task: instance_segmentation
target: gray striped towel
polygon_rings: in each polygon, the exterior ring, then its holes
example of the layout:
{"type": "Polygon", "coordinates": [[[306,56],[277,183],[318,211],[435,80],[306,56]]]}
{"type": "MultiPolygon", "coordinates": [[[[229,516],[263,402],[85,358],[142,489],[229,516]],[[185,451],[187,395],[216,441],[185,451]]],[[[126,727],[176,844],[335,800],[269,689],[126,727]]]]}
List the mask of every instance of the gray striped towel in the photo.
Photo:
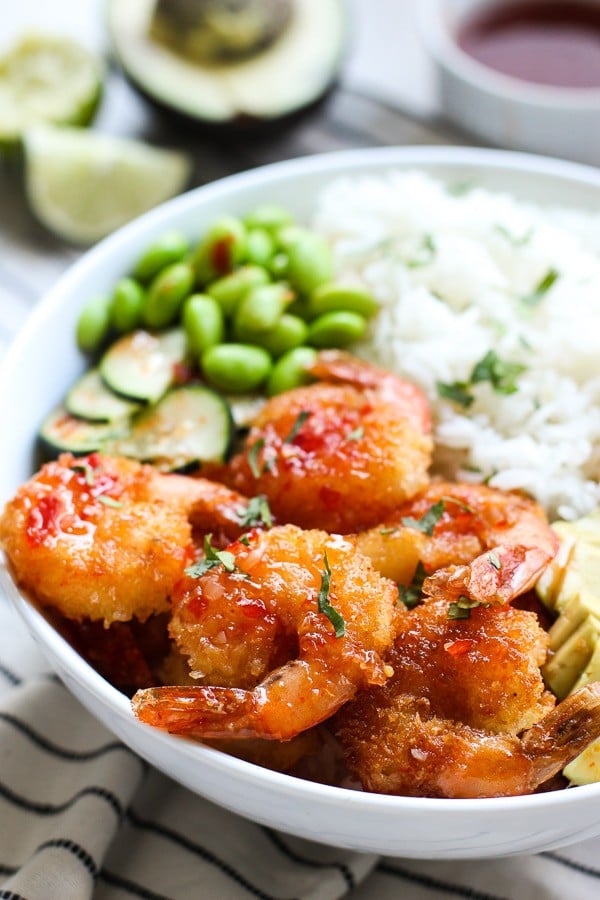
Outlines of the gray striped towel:
{"type": "Polygon", "coordinates": [[[511,859],[470,862],[429,862],[387,859],[314,845],[248,822],[196,796],[151,769],[90,716],[52,674],[12,610],[0,598],[0,900],[130,900],[137,897],[147,900],[249,900],[332,900],[346,896],[350,900],[391,900],[400,896],[424,900],[448,896],[485,900],[597,899],[600,888],[600,840],[589,841],[564,851],[511,859]]]}

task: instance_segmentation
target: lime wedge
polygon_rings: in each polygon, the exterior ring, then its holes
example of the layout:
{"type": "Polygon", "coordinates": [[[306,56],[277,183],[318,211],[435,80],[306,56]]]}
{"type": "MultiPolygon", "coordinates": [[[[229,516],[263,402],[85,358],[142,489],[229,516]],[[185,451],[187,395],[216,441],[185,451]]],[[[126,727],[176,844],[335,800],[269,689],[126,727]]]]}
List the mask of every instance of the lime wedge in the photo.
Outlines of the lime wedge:
{"type": "Polygon", "coordinates": [[[40,122],[73,125],[87,125],[93,117],[101,97],[103,69],[98,60],[85,49],[67,39],[39,34],[32,34],[25,37],[0,60],[0,146],[9,147],[17,143],[27,126],[40,122]]]}
{"type": "Polygon", "coordinates": [[[78,128],[55,127],[46,125],[27,130],[24,134],[26,190],[32,210],[41,223],[60,237],[78,244],[89,244],[107,235],[128,221],[179,192],[189,178],[190,162],[182,153],[149,147],[137,141],[109,136],[78,128]]]}

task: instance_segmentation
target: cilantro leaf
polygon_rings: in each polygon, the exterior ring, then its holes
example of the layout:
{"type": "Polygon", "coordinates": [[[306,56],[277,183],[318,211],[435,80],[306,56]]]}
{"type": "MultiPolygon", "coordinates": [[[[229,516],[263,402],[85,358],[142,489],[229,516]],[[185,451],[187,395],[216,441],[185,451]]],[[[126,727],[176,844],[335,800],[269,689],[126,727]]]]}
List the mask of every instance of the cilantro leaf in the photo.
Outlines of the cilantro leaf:
{"type": "Polygon", "coordinates": [[[431,537],[433,533],[435,526],[440,519],[445,509],[445,501],[441,500],[436,503],[418,520],[411,517],[405,517],[401,520],[403,525],[416,529],[431,537]]]}
{"type": "Polygon", "coordinates": [[[93,467],[88,463],[84,463],[82,464],[76,464],[71,467],[72,471],[79,472],[84,474],[86,484],[90,487],[94,485],[95,481],[95,477],[93,467]]]}
{"type": "Polygon", "coordinates": [[[249,448],[248,455],[248,463],[252,473],[257,480],[261,475],[258,465],[258,455],[264,446],[265,442],[265,439],[261,437],[249,448]]]}
{"type": "Polygon", "coordinates": [[[325,568],[321,575],[321,585],[318,596],[318,610],[326,616],[334,627],[336,639],[345,635],[345,623],[341,614],[330,604],[329,599],[331,572],[326,550],[324,556],[324,564],[325,568]]]}
{"type": "Polygon", "coordinates": [[[302,410],[298,415],[289,433],[284,440],[284,443],[292,443],[303,425],[312,414],[310,410],[302,410]]]}
{"type": "Polygon", "coordinates": [[[551,268],[535,287],[529,294],[521,298],[521,302],[523,306],[529,309],[535,308],[542,301],[544,297],[560,276],[560,273],[555,269],[551,268]]]}
{"type": "Polygon", "coordinates": [[[431,234],[424,235],[420,249],[414,257],[406,262],[406,266],[409,268],[419,268],[431,263],[437,252],[437,247],[431,234]]]}
{"type": "Polygon", "coordinates": [[[424,581],[427,576],[423,563],[419,560],[411,583],[407,586],[398,584],[400,598],[403,603],[408,609],[412,609],[420,603],[423,595],[422,590],[424,581]]]}
{"type": "Polygon", "coordinates": [[[235,511],[241,527],[251,527],[263,525],[269,529],[273,526],[273,521],[267,497],[264,495],[259,495],[250,499],[246,508],[240,508],[235,511]]]}
{"type": "Polygon", "coordinates": [[[534,229],[532,226],[520,236],[516,236],[507,228],[501,224],[497,224],[492,227],[496,232],[502,235],[512,246],[517,247],[525,246],[531,239],[534,233],[534,229]]]}
{"type": "Polygon", "coordinates": [[[491,551],[488,554],[488,558],[491,564],[496,570],[500,570],[502,566],[501,562],[499,558],[495,552],[491,551]]]}
{"type": "Polygon", "coordinates": [[[111,508],[118,509],[123,508],[123,503],[120,501],[110,496],[102,494],[104,495],[98,495],[97,500],[104,505],[111,508]]]}
{"type": "Polygon", "coordinates": [[[515,393],[518,389],[515,379],[526,370],[526,366],[516,363],[512,363],[501,360],[494,350],[489,350],[485,355],[473,368],[470,379],[472,384],[488,381],[496,393],[509,394],[515,393]]]}
{"type": "Polygon", "coordinates": [[[471,609],[482,606],[487,608],[492,604],[488,603],[484,603],[478,600],[474,600],[462,594],[457,601],[449,604],[448,613],[448,618],[461,620],[464,619],[469,619],[471,615],[471,609]]]}
{"type": "Polygon", "coordinates": [[[470,386],[468,382],[461,382],[457,381],[452,383],[445,383],[437,380],[436,385],[438,394],[441,398],[449,400],[454,403],[465,408],[470,407],[474,401],[474,398],[470,391],[470,386]]]}
{"type": "Polygon", "coordinates": [[[204,537],[204,547],[205,559],[185,569],[185,574],[193,578],[199,578],[213,568],[222,565],[229,574],[235,572],[235,555],[228,551],[219,551],[211,544],[212,534],[209,534],[204,537]]]}
{"type": "Polygon", "coordinates": [[[361,425],[355,429],[347,434],[346,439],[349,441],[357,441],[363,438],[364,434],[364,429],[361,425]]]}

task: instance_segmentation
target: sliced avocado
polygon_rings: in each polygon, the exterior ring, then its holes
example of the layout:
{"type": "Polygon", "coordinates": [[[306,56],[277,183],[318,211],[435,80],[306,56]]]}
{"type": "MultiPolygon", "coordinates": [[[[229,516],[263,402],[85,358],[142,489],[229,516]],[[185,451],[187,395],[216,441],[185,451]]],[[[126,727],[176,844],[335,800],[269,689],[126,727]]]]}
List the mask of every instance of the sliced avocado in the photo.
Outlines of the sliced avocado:
{"type": "MultiPolygon", "coordinates": [[[[550,657],[543,669],[544,678],[559,700],[589,683],[600,680],[600,509],[592,514],[575,522],[557,522],[552,525],[561,540],[559,552],[537,584],[536,589],[541,600],[559,615],[550,630],[550,657]]],[[[600,781],[600,741],[595,741],[564,770],[565,775],[573,784],[585,784],[600,781]]]]}
{"type": "Polygon", "coordinates": [[[155,16],[156,0],[107,0],[108,27],[116,53],[127,76],[149,98],[161,106],[198,121],[220,125],[247,124],[274,121],[293,114],[318,101],[333,83],[340,63],[346,36],[346,14],[344,0],[292,0],[289,21],[284,16],[278,27],[280,32],[256,37],[258,49],[250,55],[244,47],[244,57],[218,61],[201,62],[187,44],[174,51],[173,44],[177,42],[177,26],[167,35],[155,16]]]}

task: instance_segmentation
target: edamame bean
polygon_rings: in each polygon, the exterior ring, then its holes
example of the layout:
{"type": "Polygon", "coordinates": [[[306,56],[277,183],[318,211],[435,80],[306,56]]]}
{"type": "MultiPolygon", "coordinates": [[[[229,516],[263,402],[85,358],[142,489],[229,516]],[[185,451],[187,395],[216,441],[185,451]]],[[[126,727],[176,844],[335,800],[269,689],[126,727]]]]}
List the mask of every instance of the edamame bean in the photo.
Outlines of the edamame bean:
{"type": "Polygon", "coordinates": [[[366,330],[366,321],[364,317],[350,311],[337,311],[323,314],[314,320],[309,326],[308,343],[314,346],[322,348],[343,348],[360,339],[366,330]]]}
{"type": "Polygon", "coordinates": [[[244,340],[250,340],[273,329],[281,317],[285,309],[294,299],[294,294],[285,283],[267,285],[255,288],[247,292],[240,302],[235,314],[234,325],[236,335],[244,340]]]}
{"type": "Polygon", "coordinates": [[[225,334],[225,326],[223,312],[217,301],[209,296],[201,294],[194,294],[185,300],[182,316],[182,322],[190,351],[195,357],[199,357],[209,348],[222,342],[225,334]]]}
{"type": "Polygon", "coordinates": [[[287,225],[292,223],[293,219],[289,211],[282,207],[274,204],[263,204],[256,208],[246,216],[244,221],[248,228],[263,228],[271,231],[275,231],[287,225]]]}
{"type": "Polygon", "coordinates": [[[202,286],[219,277],[227,274],[244,259],[246,248],[246,228],[240,220],[230,216],[224,216],[213,224],[199,245],[194,255],[193,264],[198,284],[202,286]]]}
{"type": "Polygon", "coordinates": [[[286,251],[294,244],[312,234],[308,229],[296,224],[290,224],[282,227],[275,232],[275,239],[278,247],[286,251]]]}
{"type": "Polygon", "coordinates": [[[194,273],[191,266],[186,263],[175,263],[162,270],[153,281],[149,289],[143,317],[144,324],[151,328],[164,328],[176,319],[184,299],[189,295],[194,283],[194,273]]]}
{"type": "Polygon", "coordinates": [[[205,377],[216,387],[221,390],[239,393],[247,392],[258,388],[268,377],[271,371],[272,363],[270,355],[262,348],[247,344],[237,343],[217,345],[207,350],[202,357],[202,366],[205,377]]]}
{"type": "Polygon", "coordinates": [[[113,294],[110,313],[111,323],[117,332],[124,334],[135,330],[141,323],[146,300],[146,292],[140,283],[131,277],[121,278],[117,283],[113,294]]]}
{"type": "Polygon", "coordinates": [[[331,250],[327,242],[319,235],[308,232],[299,240],[291,244],[288,249],[288,258],[287,277],[293,287],[306,294],[310,294],[320,285],[331,280],[333,273],[333,264],[331,250]]]}
{"type": "Polygon", "coordinates": [[[276,359],[288,351],[305,343],[308,335],[308,326],[303,319],[293,315],[283,314],[273,330],[255,339],[263,347],[276,359]]]}
{"type": "Polygon", "coordinates": [[[255,228],[247,232],[246,258],[249,262],[261,266],[267,266],[275,251],[275,244],[272,237],[266,229],[259,228],[255,228]]]}
{"type": "Polygon", "coordinates": [[[215,299],[220,305],[226,317],[233,315],[238,303],[249,290],[270,283],[269,275],[264,268],[249,265],[244,266],[232,273],[211,283],[206,289],[206,293],[215,299]]]}
{"type": "Polygon", "coordinates": [[[314,378],[307,370],[317,360],[317,353],[313,348],[302,346],[289,351],[280,357],[273,367],[266,385],[267,396],[273,396],[312,382],[314,378]]]}
{"type": "Polygon", "coordinates": [[[182,260],[189,250],[189,244],[187,238],[181,233],[177,231],[171,231],[166,233],[147,249],[138,262],[134,270],[134,277],[143,282],[148,282],[164,268],[168,265],[182,260]]]}
{"type": "Polygon", "coordinates": [[[280,279],[285,278],[287,272],[288,262],[288,255],[282,251],[274,255],[270,260],[268,266],[269,271],[275,279],[280,279]]]}
{"type": "Polygon", "coordinates": [[[101,346],[110,329],[110,322],[111,298],[96,296],[87,301],[80,314],[76,328],[76,336],[77,344],[80,350],[87,353],[93,353],[101,346]]]}
{"type": "Polygon", "coordinates": [[[308,304],[309,313],[313,318],[325,313],[339,311],[348,311],[356,313],[367,318],[373,316],[379,309],[379,305],[371,293],[361,288],[353,286],[346,286],[333,283],[320,285],[312,294],[308,304]]]}

